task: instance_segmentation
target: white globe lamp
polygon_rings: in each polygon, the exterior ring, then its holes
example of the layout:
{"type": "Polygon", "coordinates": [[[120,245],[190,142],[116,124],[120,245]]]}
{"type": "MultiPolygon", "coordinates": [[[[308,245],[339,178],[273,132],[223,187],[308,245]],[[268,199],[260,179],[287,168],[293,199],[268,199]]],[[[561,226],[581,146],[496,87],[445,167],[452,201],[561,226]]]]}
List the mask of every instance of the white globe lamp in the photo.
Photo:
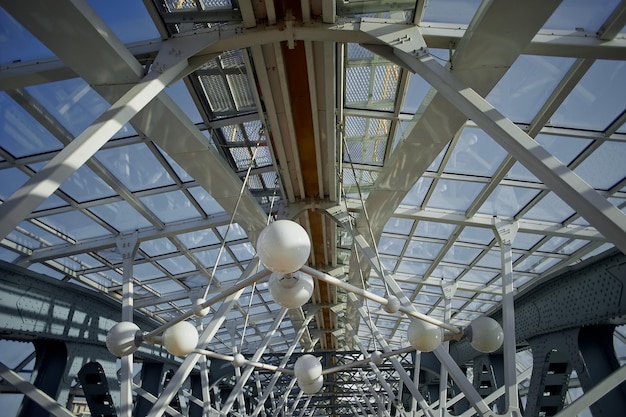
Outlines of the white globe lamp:
{"type": "Polygon", "coordinates": [[[193,314],[199,317],[205,317],[210,311],[210,306],[206,307],[201,306],[207,300],[203,298],[198,298],[194,300],[193,299],[192,308],[193,314]]]}
{"type": "Polygon", "coordinates": [[[282,306],[288,308],[297,308],[302,306],[310,299],[314,289],[314,284],[313,279],[310,275],[297,271],[289,274],[272,273],[268,281],[268,286],[270,294],[275,301],[282,306]]]}
{"type": "Polygon", "coordinates": [[[391,295],[386,298],[387,302],[388,303],[383,305],[383,310],[389,314],[393,314],[399,311],[399,310],[401,306],[400,300],[395,296],[391,295]]]}
{"type": "Polygon", "coordinates": [[[304,393],[309,394],[314,394],[320,391],[323,386],[323,376],[321,375],[311,383],[309,384],[302,383],[300,380],[297,381],[300,388],[304,393]]]}
{"type": "Polygon", "coordinates": [[[322,366],[319,360],[314,356],[310,354],[305,354],[297,359],[294,365],[294,372],[299,384],[308,385],[315,383],[322,375],[322,366]]]}
{"type": "Polygon", "coordinates": [[[497,321],[489,317],[481,316],[471,322],[467,332],[469,337],[470,343],[475,350],[484,353],[492,353],[499,349],[502,345],[504,338],[504,333],[502,328],[497,321]]]}
{"type": "Polygon", "coordinates": [[[237,353],[234,357],[232,361],[232,365],[237,368],[242,366],[246,363],[246,359],[245,358],[241,353],[237,353]]]}
{"type": "Polygon", "coordinates": [[[195,326],[191,322],[182,321],[165,330],[162,337],[162,342],[168,352],[173,355],[180,356],[186,355],[194,350],[198,344],[199,336],[195,326]]]}
{"type": "Polygon", "coordinates": [[[136,324],[126,321],[115,324],[108,332],[106,338],[106,345],[108,350],[114,355],[118,357],[121,357],[129,355],[133,353],[138,349],[139,345],[136,341],[136,337],[140,330],[136,324]]]}
{"type": "Polygon", "coordinates": [[[376,365],[380,365],[383,361],[382,352],[381,352],[377,350],[373,352],[372,352],[370,357],[370,361],[374,364],[376,365]]]}
{"type": "Polygon", "coordinates": [[[291,273],[296,271],[302,267],[307,261],[310,253],[311,243],[308,235],[305,229],[296,222],[289,220],[277,220],[264,228],[259,235],[257,242],[257,254],[260,260],[266,268],[273,272],[284,273],[291,273]]]}
{"type": "Polygon", "coordinates": [[[417,350],[423,352],[430,352],[437,348],[441,343],[443,339],[443,329],[435,325],[425,321],[417,319],[413,319],[408,328],[408,338],[411,345],[417,350]]]}

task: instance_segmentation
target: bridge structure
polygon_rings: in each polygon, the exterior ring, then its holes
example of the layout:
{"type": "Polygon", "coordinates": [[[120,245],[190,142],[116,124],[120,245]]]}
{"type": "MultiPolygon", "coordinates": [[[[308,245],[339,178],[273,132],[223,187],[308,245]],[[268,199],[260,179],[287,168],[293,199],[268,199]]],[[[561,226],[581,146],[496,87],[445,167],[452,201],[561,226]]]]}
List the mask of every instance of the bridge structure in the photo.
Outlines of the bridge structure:
{"type": "MultiPolygon", "coordinates": [[[[562,409],[569,384],[574,378],[587,393],[612,381],[613,388],[599,394],[591,406],[594,415],[618,415],[620,410],[626,409],[626,386],[613,345],[613,334],[616,326],[626,324],[626,257],[617,250],[549,277],[516,297],[516,350],[532,352],[532,373],[527,372],[518,382],[518,389],[526,390],[525,404],[520,406],[526,416],[551,415],[562,409]]],[[[3,393],[20,392],[25,394],[18,416],[68,416],[66,406],[71,405],[75,394],[81,390],[95,415],[117,416],[120,403],[119,361],[105,346],[107,332],[120,320],[121,304],[98,292],[31,272],[3,262],[0,277],[0,338],[34,344],[35,365],[29,382],[19,376],[20,366],[13,370],[2,364],[3,393]]],[[[391,408],[402,414],[415,399],[391,363],[363,363],[361,351],[323,353],[322,362],[325,367],[345,366],[331,378],[345,391],[313,397],[319,414],[352,415],[353,411],[335,401],[338,396],[353,396],[368,390],[371,384],[382,384],[395,392],[393,397],[399,400],[391,408]],[[344,390],[351,382],[353,389],[344,390]]],[[[227,399],[237,379],[235,368],[229,361],[214,359],[209,366],[197,367],[165,410],[169,414],[194,416],[219,414],[222,401],[227,399]],[[209,384],[213,395],[207,408],[203,400],[203,384],[209,384]],[[208,374],[207,380],[201,378],[203,368],[208,374]]],[[[160,346],[142,344],[135,354],[135,360],[142,364],[140,373],[136,374],[134,416],[145,417],[181,362],[160,346]]],[[[502,351],[481,355],[463,339],[450,344],[450,354],[462,368],[472,370],[474,387],[498,409],[503,409],[503,362],[502,351]]],[[[266,416],[282,408],[278,405],[290,397],[287,387],[293,377],[284,374],[277,385],[273,372],[259,369],[254,380],[244,385],[241,409],[252,413],[259,404],[266,416]]],[[[409,349],[399,355],[399,362],[415,382],[415,388],[432,403],[437,403],[441,383],[440,364],[434,353],[418,353],[409,349]]],[[[471,415],[473,410],[462,396],[458,385],[445,381],[453,399],[447,404],[452,415],[471,415]]],[[[145,331],[156,328],[160,323],[139,313],[134,320],[145,331]]],[[[286,366],[283,355],[265,354],[260,362],[277,366],[286,366]]],[[[289,359],[287,366],[292,366],[299,353],[289,359]]],[[[495,312],[492,317],[501,321],[501,313],[495,312]]]]}

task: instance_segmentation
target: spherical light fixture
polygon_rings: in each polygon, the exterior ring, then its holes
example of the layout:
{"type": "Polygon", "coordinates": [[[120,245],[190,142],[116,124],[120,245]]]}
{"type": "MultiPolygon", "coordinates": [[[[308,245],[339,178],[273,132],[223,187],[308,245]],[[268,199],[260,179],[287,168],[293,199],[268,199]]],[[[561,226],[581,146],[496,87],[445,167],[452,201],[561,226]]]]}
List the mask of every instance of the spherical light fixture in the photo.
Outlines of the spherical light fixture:
{"type": "Polygon", "coordinates": [[[381,352],[377,350],[373,352],[372,352],[370,357],[370,361],[374,364],[376,365],[380,365],[383,361],[382,352],[381,352]]]}
{"type": "Polygon", "coordinates": [[[136,324],[126,321],[115,324],[108,332],[106,338],[106,345],[108,350],[114,355],[118,357],[121,357],[129,355],[133,353],[138,349],[139,345],[136,341],[136,337],[140,330],[136,324]]]}
{"type": "Polygon", "coordinates": [[[481,316],[472,321],[466,332],[472,346],[476,350],[483,353],[492,353],[500,348],[504,339],[504,333],[502,328],[497,321],[489,317],[481,316]]]}
{"type": "Polygon", "coordinates": [[[311,243],[308,235],[305,229],[296,222],[289,220],[279,220],[270,224],[263,229],[259,235],[257,242],[257,255],[265,267],[273,272],[284,273],[291,273],[296,271],[302,267],[307,261],[310,253],[311,243]]]}
{"type": "Polygon", "coordinates": [[[164,331],[162,338],[162,342],[168,352],[173,355],[182,356],[186,355],[194,350],[198,344],[199,336],[195,326],[192,323],[183,321],[176,324],[164,331]]]}
{"type": "Polygon", "coordinates": [[[314,289],[314,284],[313,279],[310,275],[298,271],[288,274],[272,273],[268,282],[268,286],[270,294],[275,301],[282,306],[288,308],[297,308],[302,306],[310,299],[314,289]]]}
{"type": "Polygon", "coordinates": [[[297,380],[298,384],[298,385],[303,392],[307,394],[314,394],[320,391],[323,386],[323,381],[324,383],[323,377],[321,374],[319,377],[315,379],[312,383],[308,384],[303,383],[299,380],[297,380]]]}
{"type": "Polygon", "coordinates": [[[394,314],[394,313],[398,312],[401,306],[400,300],[396,297],[390,294],[387,298],[387,304],[383,305],[382,307],[384,311],[390,314],[394,314]]]}
{"type": "Polygon", "coordinates": [[[305,385],[309,385],[315,383],[317,379],[321,377],[322,366],[319,360],[314,356],[310,354],[305,354],[297,359],[294,365],[294,372],[296,377],[299,384],[305,385]]]}
{"type": "Polygon", "coordinates": [[[196,316],[201,317],[205,317],[210,311],[210,306],[206,307],[201,306],[207,300],[203,298],[198,298],[194,300],[193,301],[192,306],[192,310],[196,316]]]}
{"type": "Polygon", "coordinates": [[[235,367],[240,367],[244,365],[246,361],[245,357],[240,353],[237,353],[232,361],[232,365],[235,367]]]}
{"type": "Polygon", "coordinates": [[[443,339],[443,329],[435,325],[425,321],[417,319],[412,319],[411,323],[408,328],[408,338],[411,345],[417,350],[423,352],[430,352],[437,348],[441,343],[443,339]]]}

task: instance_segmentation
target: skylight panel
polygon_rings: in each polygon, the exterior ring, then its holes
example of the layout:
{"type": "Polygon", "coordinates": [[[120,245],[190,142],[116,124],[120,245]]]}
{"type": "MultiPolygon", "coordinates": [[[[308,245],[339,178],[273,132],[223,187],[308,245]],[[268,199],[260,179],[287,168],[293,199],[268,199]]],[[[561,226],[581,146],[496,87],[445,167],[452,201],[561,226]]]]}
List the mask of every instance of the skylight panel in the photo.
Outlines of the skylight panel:
{"type": "Polygon", "coordinates": [[[14,157],[18,158],[30,155],[38,154],[61,149],[62,145],[57,139],[9,96],[4,92],[0,92],[0,113],[2,117],[1,132],[2,139],[0,146],[14,157]]]}
{"type": "Polygon", "coordinates": [[[414,222],[412,219],[403,218],[395,217],[391,217],[387,222],[384,227],[383,231],[386,233],[390,233],[407,236],[409,235],[414,222]]]}
{"type": "Polygon", "coordinates": [[[564,0],[544,25],[544,29],[579,30],[593,33],[598,32],[602,25],[621,0],[596,0],[592,1],[580,0],[564,0]]]}
{"type": "Polygon", "coordinates": [[[109,171],[131,191],[137,191],[155,188],[174,184],[173,180],[169,174],[145,145],[141,143],[131,145],[107,149],[102,149],[95,154],[95,158],[99,160],[109,171]]]}
{"type": "MultiPolygon", "coordinates": [[[[110,104],[97,93],[83,80],[78,78],[31,86],[25,89],[57,120],[74,136],[79,136],[92,122],[109,108],[110,104]]],[[[114,134],[113,138],[135,135],[135,131],[127,124],[114,134]]]]}
{"type": "Polygon", "coordinates": [[[605,141],[573,171],[590,185],[597,189],[608,190],[621,181],[626,177],[626,143],[622,142],[605,141]]]}
{"type": "Polygon", "coordinates": [[[485,99],[506,117],[516,123],[530,123],[554,90],[575,60],[571,58],[541,56],[520,55],[519,57],[491,91],[485,99]]]}
{"type": "Polygon", "coordinates": [[[436,185],[432,196],[427,203],[427,207],[453,210],[458,212],[462,212],[466,211],[484,187],[483,184],[468,181],[446,180],[439,180],[436,185]]]}
{"type": "Polygon", "coordinates": [[[195,265],[188,259],[184,256],[177,256],[175,257],[167,258],[158,260],[157,263],[170,273],[174,275],[192,271],[196,269],[195,265]]]}
{"type": "Polygon", "coordinates": [[[256,253],[250,242],[245,242],[241,244],[233,245],[229,246],[230,251],[232,252],[237,259],[237,261],[248,261],[252,259],[256,253]]]}
{"type": "Polygon", "coordinates": [[[420,236],[424,237],[433,238],[448,239],[456,227],[456,226],[452,224],[435,222],[425,221],[419,221],[412,236],[420,236]]]}
{"type": "Polygon", "coordinates": [[[426,6],[422,22],[432,22],[458,24],[469,24],[481,3],[481,0],[429,0],[426,5],[426,6]]]}
{"type": "Polygon", "coordinates": [[[483,205],[479,208],[478,212],[484,214],[512,218],[531,201],[534,197],[538,195],[540,191],[528,188],[498,185],[483,205]]]}
{"type": "Polygon", "coordinates": [[[169,239],[165,238],[159,238],[146,241],[142,241],[139,245],[139,248],[143,251],[149,256],[153,257],[176,252],[177,248],[171,243],[169,239]]]}
{"type": "Polygon", "coordinates": [[[28,180],[29,176],[17,168],[8,168],[0,170],[0,199],[5,200],[21,187],[20,186],[28,180]]]}
{"type": "Polygon", "coordinates": [[[511,243],[512,249],[525,250],[529,250],[539,242],[543,237],[542,235],[538,234],[534,234],[528,233],[518,232],[511,243]]]}
{"type": "Polygon", "coordinates": [[[165,88],[165,92],[181,109],[191,120],[195,124],[203,122],[203,120],[197,107],[191,96],[191,95],[186,85],[183,80],[180,80],[173,84],[172,84],[165,88]]]}
{"type": "Polygon", "coordinates": [[[439,254],[439,253],[443,247],[443,243],[425,242],[426,241],[411,240],[407,246],[404,256],[407,257],[417,258],[427,260],[434,260],[439,254]]]}
{"type": "Polygon", "coordinates": [[[160,38],[160,35],[156,27],[146,9],[143,2],[139,1],[115,0],[108,0],[104,2],[93,0],[89,0],[90,4],[109,27],[122,42],[127,43],[160,38]]]}
{"type": "Polygon", "coordinates": [[[406,242],[404,239],[395,238],[386,236],[382,236],[379,241],[378,246],[378,252],[381,254],[393,255],[398,256],[402,251],[406,242]]]}
{"type": "Polygon", "coordinates": [[[162,193],[139,198],[152,213],[156,214],[159,219],[165,223],[200,218],[200,214],[195,208],[190,201],[182,191],[172,191],[174,192],[162,193]]]}
{"type": "Polygon", "coordinates": [[[431,264],[423,262],[415,261],[404,259],[402,259],[399,264],[396,272],[410,274],[414,275],[421,276],[427,271],[431,264]]]}
{"type": "Polygon", "coordinates": [[[74,200],[80,203],[96,200],[116,195],[116,193],[102,178],[98,176],[87,166],[83,165],[70,176],[59,188],[74,200]]]}
{"type": "Polygon", "coordinates": [[[207,215],[211,215],[226,212],[223,208],[207,191],[200,187],[193,187],[189,189],[189,191],[196,201],[205,212],[207,215]]]}
{"type": "MultiPolygon", "coordinates": [[[[540,134],[534,139],[556,158],[561,161],[564,165],[569,165],[591,142],[590,140],[579,138],[544,134],[540,134]]],[[[536,182],[540,182],[537,178],[520,163],[516,162],[507,175],[507,178],[518,180],[536,182]]]]}
{"type": "Polygon", "coordinates": [[[415,73],[410,73],[408,85],[401,111],[403,113],[415,114],[427,94],[432,88],[429,83],[428,83],[415,73]]]}
{"type": "Polygon", "coordinates": [[[575,213],[573,209],[571,208],[554,193],[550,192],[529,210],[523,217],[527,219],[561,223],[575,213]]]}
{"type": "Polygon", "coordinates": [[[476,227],[470,226],[466,226],[460,234],[457,240],[463,242],[474,243],[479,244],[486,245],[493,241],[495,237],[493,230],[489,228],[476,227]]]}
{"type": "Polygon", "coordinates": [[[42,244],[38,240],[34,238],[21,233],[15,230],[13,230],[7,235],[6,239],[10,241],[15,243],[21,247],[27,248],[32,250],[38,248],[42,244]]]}
{"type": "Polygon", "coordinates": [[[416,207],[421,207],[423,203],[425,197],[433,181],[432,178],[421,177],[406,195],[402,201],[401,205],[416,207]]]}
{"type": "Polygon", "coordinates": [[[626,63],[622,61],[597,60],[562,104],[551,118],[551,125],[562,127],[576,128],[599,131],[604,131],[624,110],[624,98],[626,94],[626,63]]]}
{"type": "Polygon", "coordinates": [[[458,245],[459,244],[455,244],[451,249],[447,251],[443,259],[445,261],[454,263],[458,264],[467,265],[471,264],[482,251],[482,250],[477,248],[458,245]]]}
{"type": "Polygon", "coordinates": [[[122,233],[132,232],[141,228],[150,227],[151,223],[146,218],[141,215],[125,201],[120,201],[118,202],[102,205],[88,209],[117,230],[122,233]]]}
{"type": "Polygon", "coordinates": [[[491,176],[502,162],[507,154],[496,142],[480,129],[466,127],[463,130],[444,169],[444,172],[472,175],[487,176],[491,176]]]}
{"type": "Polygon", "coordinates": [[[143,263],[135,263],[133,266],[133,277],[140,281],[145,281],[151,279],[163,277],[164,273],[152,264],[148,262],[143,263]]]}
{"type": "Polygon", "coordinates": [[[77,241],[110,235],[110,232],[106,229],[98,224],[83,213],[74,211],[74,212],[62,213],[39,218],[40,221],[63,234],[77,241]]]}
{"type": "Polygon", "coordinates": [[[2,28],[3,35],[0,39],[0,64],[5,64],[23,62],[44,58],[48,58],[53,57],[53,53],[2,8],[0,6],[0,28],[2,28]]]}
{"type": "Polygon", "coordinates": [[[213,231],[212,229],[205,229],[177,235],[177,239],[188,249],[192,249],[200,247],[214,245],[219,243],[220,241],[213,231]]]}

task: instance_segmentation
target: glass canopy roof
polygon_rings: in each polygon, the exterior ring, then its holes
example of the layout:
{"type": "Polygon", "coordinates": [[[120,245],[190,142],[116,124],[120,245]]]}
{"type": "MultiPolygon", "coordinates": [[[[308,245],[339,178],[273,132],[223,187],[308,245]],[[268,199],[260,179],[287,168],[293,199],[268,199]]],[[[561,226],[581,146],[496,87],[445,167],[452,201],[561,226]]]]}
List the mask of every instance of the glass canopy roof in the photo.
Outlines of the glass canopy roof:
{"type": "MultiPolygon", "coordinates": [[[[75,24],[77,32],[54,33],[17,5],[0,10],[0,200],[7,201],[109,108],[144,73],[150,73],[169,39],[190,40],[202,34],[219,34],[218,51],[204,51],[191,72],[170,84],[141,115],[161,121],[152,132],[135,118],[122,126],[65,180],[29,212],[1,212],[16,222],[1,240],[0,259],[122,299],[123,258],[117,245],[120,237],[136,234],[138,242],[132,271],[135,309],[162,324],[190,310],[193,300],[207,291],[209,298],[234,285],[254,263],[256,238],[262,225],[279,218],[292,218],[305,226],[313,245],[309,265],[384,297],[388,286],[374,268],[362,267],[354,236],[320,211],[341,210],[376,251],[380,264],[396,281],[417,311],[464,328],[475,318],[499,309],[502,301],[501,250],[493,228],[493,218],[517,223],[519,230],[512,243],[513,283],[518,294],[547,276],[614,247],[618,242],[598,231],[599,220],[585,217],[567,201],[573,190],[555,190],[480,126],[446,101],[424,78],[347,32],[354,22],[382,22],[419,27],[430,56],[469,86],[623,214],[626,206],[626,47],[624,2],[618,0],[550,2],[549,7],[531,6],[511,35],[498,25],[499,9],[477,1],[446,0],[381,2],[375,1],[303,1],[287,11],[282,2],[180,1],[125,1],[81,2],[33,12],[62,26],[67,9],[86,17],[75,24]],[[497,38],[512,36],[505,57],[497,38]],[[448,285],[457,288],[448,306],[443,291],[448,285]]],[[[359,350],[348,329],[352,328],[365,351],[381,350],[376,331],[395,349],[407,347],[407,316],[387,313],[376,302],[361,300],[369,318],[353,318],[344,290],[318,284],[310,302],[283,318],[265,352],[283,354],[295,343],[297,352],[359,350]],[[302,339],[294,340],[305,317],[313,316],[302,339]]],[[[282,308],[270,296],[265,277],[245,290],[206,349],[227,355],[236,350],[250,357],[260,345],[282,308]]]]}

